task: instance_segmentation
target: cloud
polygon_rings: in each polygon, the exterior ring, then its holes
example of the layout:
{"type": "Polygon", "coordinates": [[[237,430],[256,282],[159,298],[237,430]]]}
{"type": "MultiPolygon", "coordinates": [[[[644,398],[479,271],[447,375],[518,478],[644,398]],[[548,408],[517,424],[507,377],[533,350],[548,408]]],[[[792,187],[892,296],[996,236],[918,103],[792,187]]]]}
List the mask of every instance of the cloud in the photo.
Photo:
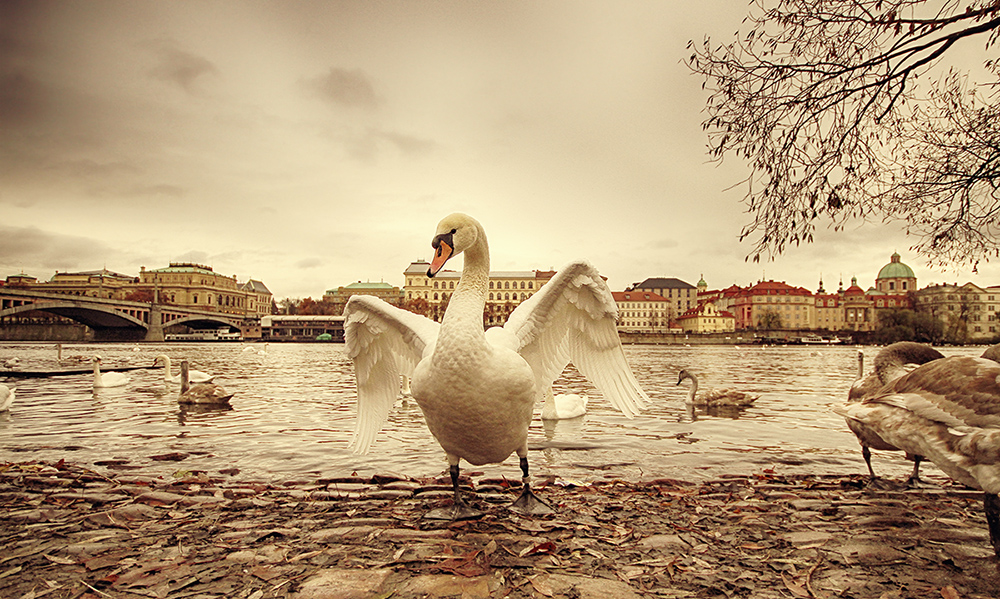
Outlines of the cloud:
{"type": "Polygon", "coordinates": [[[322,266],[323,262],[320,258],[311,257],[313,258],[305,258],[296,262],[295,265],[297,268],[304,269],[309,269],[316,268],[322,266]]]}
{"type": "Polygon", "coordinates": [[[33,227],[22,227],[0,226],[0,264],[9,269],[53,268],[63,270],[80,268],[93,269],[95,264],[103,264],[111,250],[103,243],[89,238],[52,233],[33,227]]]}
{"type": "Polygon", "coordinates": [[[304,84],[313,94],[330,103],[351,108],[356,107],[368,109],[375,109],[380,103],[373,85],[366,74],[360,69],[349,70],[333,67],[325,75],[305,80],[304,84]]]}
{"type": "Polygon", "coordinates": [[[195,93],[195,84],[198,80],[208,75],[218,75],[219,71],[212,62],[205,58],[177,48],[173,46],[172,42],[161,41],[154,43],[153,52],[157,54],[158,62],[148,73],[152,77],[161,81],[178,85],[188,93],[195,93]]]}
{"type": "Polygon", "coordinates": [[[150,196],[180,198],[186,194],[186,190],[182,187],[176,185],[164,184],[151,184],[149,185],[137,185],[125,191],[124,195],[139,197],[145,197],[150,196]]]}
{"type": "Polygon", "coordinates": [[[427,154],[434,150],[437,144],[434,141],[394,132],[383,132],[376,132],[376,136],[388,142],[402,153],[411,156],[417,156],[427,154]]]}
{"type": "Polygon", "coordinates": [[[191,250],[180,255],[170,261],[175,262],[184,262],[195,263],[204,265],[209,262],[209,256],[207,252],[191,250]]]}

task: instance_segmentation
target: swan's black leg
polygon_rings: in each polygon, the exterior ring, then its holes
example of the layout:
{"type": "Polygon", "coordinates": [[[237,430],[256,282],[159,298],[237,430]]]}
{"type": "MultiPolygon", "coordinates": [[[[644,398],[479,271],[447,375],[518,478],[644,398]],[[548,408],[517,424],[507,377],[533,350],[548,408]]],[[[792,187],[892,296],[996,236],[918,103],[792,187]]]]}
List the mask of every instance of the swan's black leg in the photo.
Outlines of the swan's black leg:
{"type": "Polygon", "coordinates": [[[866,445],[862,445],[862,454],[870,474],[870,479],[867,486],[871,489],[880,490],[890,489],[895,488],[893,484],[883,480],[875,475],[871,463],[871,453],[870,448],[866,445]]]}
{"type": "Polygon", "coordinates": [[[871,463],[871,452],[868,446],[862,444],[862,454],[865,462],[869,471],[870,477],[873,480],[877,478],[873,470],[871,463]]]}
{"type": "Polygon", "coordinates": [[[525,456],[520,458],[520,465],[523,477],[522,478],[523,483],[521,495],[512,503],[511,509],[524,515],[543,515],[553,513],[554,510],[544,501],[537,497],[530,489],[530,481],[528,460],[525,456]]]}
{"type": "Polygon", "coordinates": [[[479,518],[485,513],[471,507],[462,499],[459,487],[459,466],[456,464],[450,466],[450,476],[454,492],[453,505],[449,508],[441,508],[430,511],[425,517],[430,519],[449,520],[459,520],[479,518]]]}
{"type": "Polygon", "coordinates": [[[996,558],[1000,559],[1000,499],[997,494],[991,493],[984,493],[984,508],[989,530],[991,543],[993,546],[996,558]]]}
{"type": "Polygon", "coordinates": [[[907,487],[917,489],[937,488],[937,485],[922,480],[919,475],[919,467],[924,458],[918,455],[913,455],[911,456],[907,456],[912,458],[914,462],[914,466],[912,474],[907,480],[907,487]]]}

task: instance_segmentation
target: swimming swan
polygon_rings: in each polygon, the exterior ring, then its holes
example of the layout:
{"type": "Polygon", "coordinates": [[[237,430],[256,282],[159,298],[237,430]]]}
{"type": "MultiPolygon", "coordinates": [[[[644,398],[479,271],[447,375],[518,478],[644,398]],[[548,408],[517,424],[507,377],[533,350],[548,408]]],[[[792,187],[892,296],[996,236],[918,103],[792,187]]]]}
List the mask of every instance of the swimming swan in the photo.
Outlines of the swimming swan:
{"type": "MultiPolygon", "coordinates": [[[[181,383],[181,373],[174,375],[172,372],[172,363],[170,358],[164,354],[160,354],[154,360],[154,367],[161,360],[165,363],[164,376],[164,382],[177,384],[181,383]]],[[[190,378],[189,379],[191,383],[202,383],[214,381],[215,376],[198,370],[189,370],[190,378]]]]}
{"type": "Polygon", "coordinates": [[[0,412],[9,410],[15,398],[15,388],[11,388],[4,384],[0,384],[0,412]]]}
{"type": "Polygon", "coordinates": [[[690,379],[692,382],[687,401],[693,405],[706,406],[750,406],[760,396],[753,396],[743,392],[726,389],[713,389],[698,396],[699,383],[697,376],[683,368],[679,373],[677,382],[678,386],[686,379],[690,379]]]}
{"type": "Polygon", "coordinates": [[[191,384],[188,360],[182,360],[180,378],[181,392],[177,402],[184,404],[190,404],[229,405],[229,400],[234,394],[229,393],[221,386],[210,382],[191,384]]]}
{"type": "Polygon", "coordinates": [[[400,374],[410,376],[412,395],[423,412],[428,427],[446,453],[454,494],[452,510],[435,510],[427,517],[458,519],[482,515],[465,504],[459,493],[459,462],[463,459],[474,465],[499,463],[516,451],[523,477],[523,492],[511,507],[522,513],[546,513],[552,510],[531,492],[527,455],[527,437],[535,403],[571,361],[613,405],[631,419],[649,400],[629,370],[616,328],[617,308],[608,286],[593,266],[583,261],[570,263],[512,312],[505,325],[484,331],[483,313],[488,291],[490,266],[487,238],[481,224],[465,214],[452,214],[441,221],[431,244],[435,251],[427,276],[434,277],[452,256],[465,253],[463,271],[441,323],[392,306],[372,296],[352,295],[344,311],[346,349],[355,366],[358,390],[358,417],[351,448],[360,453],[366,452],[387,419],[400,390],[400,374]]]}
{"type": "MultiPolygon", "coordinates": [[[[859,377],[848,391],[848,403],[856,403],[875,395],[887,385],[922,365],[944,357],[941,353],[927,345],[913,342],[904,341],[891,344],[880,351],[875,358],[872,372],[863,378],[863,353],[859,352],[859,377]]],[[[845,418],[847,425],[856,436],[862,447],[862,454],[870,475],[870,483],[876,483],[877,479],[871,464],[871,449],[896,451],[900,449],[888,442],[862,422],[852,418],[845,418]]],[[[922,456],[908,453],[906,457],[914,462],[914,468],[907,482],[908,486],[920,485],[919,468],[922,456]]]]}
{"type": "Polygon", "coordinates": [[[95,356],[92,360],[93,366],[94,382],[93,386],[96,388],[104,388],[124,386],[130,382],[130,377],[126,374],[119,372],[111,372],[101,373],[100,369],[101,357],[95,356]]]}
{"type": "Polygon", "coordinates": [[[921,456],[931,461],[952,478],[966,485],[984,491],[984,505],[994,552],[1000,559],[1000,401],[1000,364],[985,358],[954,356],[930,361],[885,386],[882,390],[857,402],[834,407],[834,411],[851,420],[862,423],[889,444],[912,455],[921,456]]]}
{"type": "Polygon", "coordinates": [[[555,395],[550,387],[546,392],[545,399],[541,415],[542,420],[555,420],[576,418],[586,414],[588,399],[586,396],[575,394],[563,394],[555,395]]]}

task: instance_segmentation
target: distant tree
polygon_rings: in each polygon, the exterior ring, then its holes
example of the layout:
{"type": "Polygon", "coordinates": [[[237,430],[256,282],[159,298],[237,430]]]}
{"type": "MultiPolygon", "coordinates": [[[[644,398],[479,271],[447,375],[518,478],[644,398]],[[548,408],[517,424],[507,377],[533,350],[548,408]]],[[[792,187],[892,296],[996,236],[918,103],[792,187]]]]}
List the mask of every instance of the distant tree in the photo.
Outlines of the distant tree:
{"type": "Polygon", "coordinates": [[[765,309],[761,314],[758,323],[758,328],[766,331],[783,329],[783,323],[780,314],[775,310],[765,309]]]}
{"type": "Polygon", "coordinates": [[[404,309],[417,314],[430,317],[432,310],[430,305],[427,300],[417,297],[419,298],[413,298],[405,301],[402,306],[404,309]]]}
{"type": "Polygon", "coordinates": [[[918,240],[913,249],[938,264],[966,262],[972,265],[1000,254],[1000,103],[996,94],[1000,64],[984,57],[993,49],[1000,26],[1000,3],[995,0],[753,0],[745,31],[727,45],[691,44],[687,66],[704,78],[704,86],[710,93],[704,127],[708,134],[710,155],[719,161],[733,155],[750,164],[745,200],[754,219],[740,234],[756,243],[747,258],[779,254],[789,245],[812,241],[817,221],[828,221],[837,230],[854,218],[899,222],[918,240]],[[943,61],[962,40],[975,37],[983,55],[987,88],[972,83],[968,68],[952,68],[934,81],[918,79],[943,61]]]}
{"type": "Polygon", "coordinates": [[[289,298],[283,298],[278,304],[281,314],[290,315],[294,315],[298,313],[297,308],[301,300],[289,298]]]}
{"type": "Polygon", "coordinates": [[[124,297],[125,301],[141,302],[150,303],[154,300],[154,292],[150,289],[137,289],[129,293],[124,297]]]}
{"type": "Polygon", "coordinates": [[[893,309],[879,312],[877,329],[873,332],[872,339],[875,343],[888,344],[900,341],[914,341],[924,343],[941,343],[945,337],[943,323],[932,315],[907,309],[893,309]]]}
{"type": "Polygon", "coordinates": [[[333,303],[325,300],[314,300],[310,297],[300,300],[296,307],[296,314],[305,315],[341,315],[342,309],[333,303]]]}

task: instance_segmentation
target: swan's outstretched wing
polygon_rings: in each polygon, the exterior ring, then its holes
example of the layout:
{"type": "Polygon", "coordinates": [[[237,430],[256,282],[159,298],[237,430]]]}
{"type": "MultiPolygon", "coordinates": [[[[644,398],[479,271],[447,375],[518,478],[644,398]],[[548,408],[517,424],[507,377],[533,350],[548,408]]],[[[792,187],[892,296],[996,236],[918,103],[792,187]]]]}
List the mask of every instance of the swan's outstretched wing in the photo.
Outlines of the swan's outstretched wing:
{"type": "Polygon", "coordinates": [[[617,330],[617,307],[609,288],[596,269],[586,261],[572,262],[562,269],[537,292],[514,310],[503,328],[508,339],[517,343],[517,349],[535,372],[537,389],[547,390],[570,361],[615,407],[631,418],[643,408],[648,398],[635,379],[626,361],[617,330]]]}
{"type": "Polygon", "coordinates": [[[389,412],[399,393],[401,375],[411,376],[426,347],[436,339],[439,324],[425,317],[400,309],[372,296],[357,295],[351,297],[344,311],[345,342],[348,355],[354,363],[357,381],[358,397],[357,424],[350,448],[357,453],[365,453],[387,420],[389,412]]]}

